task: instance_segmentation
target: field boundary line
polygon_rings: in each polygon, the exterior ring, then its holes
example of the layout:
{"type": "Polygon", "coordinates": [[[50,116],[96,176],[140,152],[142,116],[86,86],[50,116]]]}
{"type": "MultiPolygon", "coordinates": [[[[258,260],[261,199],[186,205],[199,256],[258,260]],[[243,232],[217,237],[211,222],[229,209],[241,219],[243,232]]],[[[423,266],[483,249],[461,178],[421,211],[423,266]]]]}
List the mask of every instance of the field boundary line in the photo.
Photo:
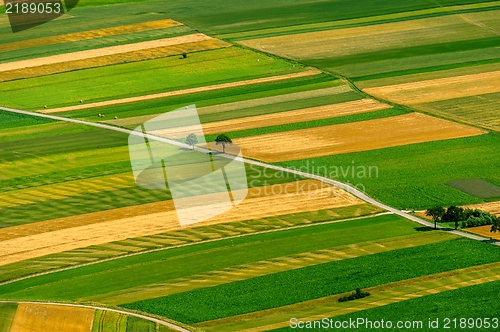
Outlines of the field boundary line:
{"type": "Polygon", "coordinates": [[[0,300],[0,303],[6,303],[29,304],[40,304],[54,306],[62,306],[78,308],[85,308],[113,312],[130,316],[133,316],[150,321],[166,326],[177,331],[186,332],[191,332],[191,331],[179,325],[173,323],[149,316],[123,310],[90,305],[77,304],[65,303],[52,302],[22,301],[12,301],[0,300]]]}

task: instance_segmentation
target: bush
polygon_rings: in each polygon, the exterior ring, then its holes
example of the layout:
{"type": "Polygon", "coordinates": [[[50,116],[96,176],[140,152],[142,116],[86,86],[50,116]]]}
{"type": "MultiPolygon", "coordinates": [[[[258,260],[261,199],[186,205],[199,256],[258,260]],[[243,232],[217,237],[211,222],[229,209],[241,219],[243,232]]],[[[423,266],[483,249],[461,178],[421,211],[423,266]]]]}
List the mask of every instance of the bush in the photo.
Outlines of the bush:
{"type": "Polygon", "coordinates": [[[345,302],[363,298],[368,296],[371,294],[368,292],[364,292],[359,288],[357,288],[351,295],[342,297],[338,299],[338,302],[345,302]]]}
{"type": "Polygon", "coordinates": [[[461,228],[475,227],[480,226],[491,225],[498,221],[497,217],[487,212],[482,211],[478,209],[474,210],[468,209],[464,211],[464,220],[460,224],[461,228]]]}

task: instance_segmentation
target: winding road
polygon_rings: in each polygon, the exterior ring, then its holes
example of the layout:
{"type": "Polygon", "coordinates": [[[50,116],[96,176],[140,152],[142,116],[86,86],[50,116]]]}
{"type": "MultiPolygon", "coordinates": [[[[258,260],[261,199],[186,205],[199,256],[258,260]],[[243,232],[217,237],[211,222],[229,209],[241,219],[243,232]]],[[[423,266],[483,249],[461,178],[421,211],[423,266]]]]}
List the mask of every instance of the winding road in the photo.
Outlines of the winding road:
{"type": "MultiPolygon", "coordinates": [[[[407,219],[428,227],[434,227],[434,224],[409,214],[409,213],[399,210],[384,204],[368,196],[359,190],[351,186],[341,182],[317,175],[273,165],[241,157],[225,154],[217,154],[221,157],[237,160],[245,163],[262,167],[292,174],[306,178],[314,179],[340,188],[366,202],[407,219]]],[[[21,114],[61,121],[90,126],[102,129],[111,130],[131,135],[145,137],[150,140],[158,141],[184,148],[190,148],[190,146],[180,142],[148,134],[141,133],[130,130],[109,125],[68,118],[59,116],[27,111],[4,107],[0,107],[0,110],[21,114]]],[[[186,328],[169,322],[147,316],[126,311],[95,306],[72,304],[51,303],[37,302],[23,302],[28,303],[59,305],[88,308],[111,311],[134,316],[161,324],[178,331],[189,332],[186,328]]],[[[488,240],[479,236],[438,226],[438,229],[452,233],[456,235],[483,242],[488,240]]],[[[197,151],[208,153],[212,151],[200,147],[196,147],[197,151]]],[[[499,240],[492,244],[500,245],[499,240]]],[[[9,301],[0,301],[1,302],[11,302],[9,301]]]]}
{"type": "MultiPolygon", "coordinates": [[[[419,218],[408,213],[386,205],[368,196],[364,193],[356,188],[341,182],[317,175],[304,172],[279,166],[272,165],[246,158],[240,157],[236,157],[226,154],[217,154],[220,157],[237,160],[249,164],[292,174],[307,178],[314,179],[335,186],[344,190],[364,201],[387,211],[428,227],[434,227],[434,224],[419,218]]],[[[129,135],[133,135],[147,138],[149,140],[153,140],[177,146],[183,148],[191,148],[189,145],[176,141],[148,134],[141,133],[127,129],[100,123],[96,123],[92,122],[52,115],[4,107],[0,107],[0,110],[21,114],[50,119],[57,121],[61,121],[90,126],[124,133],[129,135]]],[[[488,241],[484,237],[471,234],[438,226],[438,229],[450,232],[456,235],[479,241],[488,241]]],[[[212,152],[210,150],[199,147],[194,147],[198,151],[206,153],[212,152]]],[[[500,246],[500,240],[492,243],[500,246]]]]}

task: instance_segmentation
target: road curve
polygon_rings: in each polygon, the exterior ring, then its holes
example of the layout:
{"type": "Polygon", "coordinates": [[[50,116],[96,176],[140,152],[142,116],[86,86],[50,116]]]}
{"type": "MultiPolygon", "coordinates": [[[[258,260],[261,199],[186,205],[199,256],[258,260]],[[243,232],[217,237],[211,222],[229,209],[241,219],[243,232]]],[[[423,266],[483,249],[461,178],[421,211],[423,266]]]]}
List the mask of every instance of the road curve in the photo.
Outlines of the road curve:
{"type": "MultiPolygon", "coordinates": [[[[333,185],[346,191],[366,202],[407,219],[428,227],[434,227],[433,223],[424,220],[405,212],[384,204],[368,196],[364,193],[356,188],[341,182],[317,175],[303,172],[296,170],[268,164],[250,159],[239,157],[235,157],[231,155],[221,153],[217,156],[238,160],[245,163],[292,174],[307,178],[313,179],[333,185]]],[[[176,141],[148,134],[139,133],[128,129],[122,128],[100,123],[91,122],[52,115],[10,108],[0,106],[0,110],[21,114],[50,119],[57,121],[61,121],[90,126],[124,133],[130,135],[144,137],[148,139],[162,142],[184,148],[192,148],[189,145],[176,141]]],[[[471,239],[481,241],[487,241],[485,238],[472,234],[450,229],[444,227],[438,226],[438,229],[471,239]]],[[[199,147],[195,147],[197,151],[208,153],[210,150],[199,147]]],[[[492,243],[500,246],[500,240],[492,243]]]]}
{"type": "Polygon", "coordinates": [[[79,308],[85,308],[113,312],[126,315],[133,316],[146,320],[160,324],[168,327],[174,330],[184,332],[191,332],[191,331],[181,326],[165,321],[144,315],[136,313],[123,310],[114,309],[96,306],[75,304],[62,303],[46,302],[13,301],[5,301],[1,300],[0,303],[12,303],[35,304],[50,305],[59,306],[63,306],[79,308]]]}

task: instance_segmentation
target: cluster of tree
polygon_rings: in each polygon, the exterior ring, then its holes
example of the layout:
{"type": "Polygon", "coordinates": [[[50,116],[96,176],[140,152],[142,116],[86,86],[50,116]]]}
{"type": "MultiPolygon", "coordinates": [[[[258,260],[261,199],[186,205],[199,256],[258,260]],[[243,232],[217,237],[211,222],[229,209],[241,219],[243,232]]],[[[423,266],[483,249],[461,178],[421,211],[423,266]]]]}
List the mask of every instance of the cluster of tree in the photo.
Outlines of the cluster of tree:
{"type": "Polygon", "coordinates": [[[435,224],[435,228],[437,228],[437,222],[453,222],[456,230],[460,224],[461,228],[473,227],[477,226],[492,225],[492,232],[495,232],[500,229],[500,219],[496,216],[478,209],[473,210],[471,209],[465,209],[455,206],[451,206],[446,209],[440,206],[438,206],[427,210],[426,215],[432,217],[435,224]]]}
{"type": "Polygon", "coordinates": [[[359,288],[357,288],[351,295],[345,296],[338,299],[338,302],[345,302],[363,298],[368,296],[371,294],[368,292],[364,292],[359,288]]]}

